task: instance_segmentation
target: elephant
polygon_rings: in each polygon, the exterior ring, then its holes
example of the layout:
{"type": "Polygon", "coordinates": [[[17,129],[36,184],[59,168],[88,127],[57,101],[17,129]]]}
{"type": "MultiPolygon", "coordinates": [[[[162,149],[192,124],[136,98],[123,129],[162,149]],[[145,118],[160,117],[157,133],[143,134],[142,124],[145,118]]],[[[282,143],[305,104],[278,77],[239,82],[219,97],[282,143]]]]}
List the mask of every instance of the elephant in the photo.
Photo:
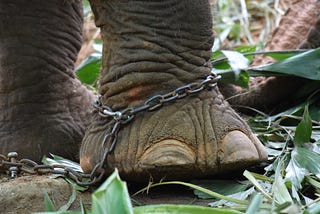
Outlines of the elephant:
{"type": "Polygon", "coordinates": [[[247,124],[230,105],[215,85],[177,99],[173,96],[158,108],[152,111],[146,108],[147,100],[167,94],[187,85],[192,92],[194,84],[204,83],[211,74],[210,56],[214,37],[212,30],[212,18],[208,0],[90,0],[96,24],[101,30],[103,45],[103,57],[98,89],[99,98],[79,82],[74,73],[74,63],[81,45],[82,13],[82,5],[80,0],[27,0],[0,0],[0,19],[0,154],[16,150],[21,157],[40,160],[42,156],[52,153],[80,161],[83,172],[91,172],[97,166],[108,176],[116,167],[123,179],[140,182],[147,180],[201,178],[243,169],[254,164],[267,160],[267,153],[263,145],[252,132],[247,124]],[[129,112],[128,117],[135,116],[132,120],[121,123],[115,120],[120,111],[141,109],[134,114],[129,112]],[[115,148],[108,154],[109,140],[105,145],[105,139],[111,133],[115,148]],[[92,103],[98,99],[98,108],[94,109],[92,103]],[[97,165],[105,159],[103,166],[97,165]],[[106,109],[107,115],[103,115],[106,109]]]}
{"type": "MultiPolygon", "coordinates": [[[[310,82],[309,80],[291,76],[280,76],[276,77],[256,77],[250,81],[250,91],[233,85],[220,85],[221,94],[223,94],[230,104],[248,106],[265,112],[276,113],[283,107],[287,107],[297,102],[295,95],[302,87],[310,82]],[[283,102],[285,99],[287,102],[283,102]],[[281,106],[278,105],[280,102],[281,106]]],[[[298,0],[293,2],[290,8],[282,18],[280,24],[274,31],[269,42],[265,45],[264,50],[268,51],[287,50],[320,48],[320,2],[313,0],[298,0]]],[[[254,59],[252,66],[261,65],[270,63],[275,61],[270,57],[260,55],[254,59]]]]}

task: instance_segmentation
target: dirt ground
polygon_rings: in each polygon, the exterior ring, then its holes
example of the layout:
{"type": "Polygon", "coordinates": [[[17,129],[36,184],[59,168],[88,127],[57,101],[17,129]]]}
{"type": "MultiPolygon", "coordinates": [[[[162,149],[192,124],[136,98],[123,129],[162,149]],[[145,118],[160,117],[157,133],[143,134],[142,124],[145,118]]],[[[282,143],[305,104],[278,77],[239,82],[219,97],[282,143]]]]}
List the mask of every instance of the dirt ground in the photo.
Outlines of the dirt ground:
{"type": "MultiPolygon", "coordinates": [[[[49,176],[29,175],[19,177],[15,179],[10,179],[6,174],[0,174],[0,214],[24,214],[34,212],[41,212],[45,211],[45,193],[47,193],[57,209],[68,205],[68,202],[72,196],[73,191],[75,191],[76,197],[73,203],[69,203],[69,210],[80,210],[80,201],[82,201],[86,208],[91,209],[91,191],[82,192],[73,190],[72,186],[62,178],[49,178],[49,176]]],[[[139,194],[131,197],[133,206],[137,206],[164,203],[169,204],[189,204],[206,206],[213,200],[205,200],[197,198],[193,193],[192,190],[181,186],[173,186],[158,187],[150,190],[148,194],[146,193],[139,194]]],[[[139,187],[135,185],[129,184],[130,194],[133,195],[138,190],[144,186],[139,187]]]]}
{"type": "MultiPolygon", "coordinates": [[[[57,208],[61,207],[68,202],[73,190],[72,186],[67,182],[61,178],[56,179],[48,178],[48,176],[23,176],[16,179],[10,179],[5,175],[0,175],[0,214],[25,214],[33,212],[45,211],[45,204],[44,199],[46,191],[50,197],[57,208]]],[[[87,206],[85,207],[90,207],[91,201],[91,196],[89,192],[82,193],[77,191],[76,195],[77,195],[75,202],[70,205],[71,210],[72,209],[80,210],[80,199],[87,206]]]]}

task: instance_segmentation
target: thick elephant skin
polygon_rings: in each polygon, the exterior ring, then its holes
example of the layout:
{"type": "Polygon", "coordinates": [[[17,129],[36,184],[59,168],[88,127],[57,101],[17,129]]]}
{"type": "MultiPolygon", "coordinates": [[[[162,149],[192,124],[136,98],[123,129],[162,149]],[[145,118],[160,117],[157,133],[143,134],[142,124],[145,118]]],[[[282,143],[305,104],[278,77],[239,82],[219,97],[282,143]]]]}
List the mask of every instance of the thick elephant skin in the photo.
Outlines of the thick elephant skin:
{"type": "Polygon", "coordinates": [[[5,154],[12,151],[18,152],[20,158],[31,158],[38,161],[45,155],[51,153],[74,159],[78,158],[78,150],[85,131],[85,127],[92,111],[91,105],[94,97],[79,81],[74,74],[74,63],[81,45],[82,21],[82,6],[81,1],[69,1],[51,0],[47,1],[27,0],[14,1],[0,0],[0,118],[0,153],[5,154]]]}
{"type": "MultiPolygon", "coordinates": [[[[266,45],[264,49],[266,51],[289,50],[300,49],[307,49],[320,47],[320,2],[316,0],[295,0],[285,15],[283,17],[279,25],[274,31],[269,42],[266,45]]],[[[222,85],[220,88],[223,94],[232,105],[239,105],[248,106],[269,112],[280,110],[282,105],[286,106],[289,104],[294,105],[296,100],[293,98],[297,91],[305,85],[308,81],[304,79],[296,77],[258,77],[250,79],[249,90],[231,85],[222,85]]],[[[258,55],[253,61],[252,66],[261,65],[274,62],[273,58],[262,55],[258,55]]]]}
{"type": "MultiPolygon", "coordinates": [[[[211,68],[209,62],[213,40],[212,23],[208,2],[203,0],[175,1],[162,1],[92,0],[91,5],[96,18],[96,24],[100,27],[104,43],[102,74],[100,82],[99,92],[102,96],[102,102],[116,111],[129,107],[136,107],[144,103],[147,98],[155,95],[167,93],[183,85],[203,79],[210,73],[211,68]]],[[[213,176],[217,174],[226,173],[237,169],[241,169],[267,159],[267,155],[261,143],[251,132],[249,127],[231,108],[228,103],[224,101],[218,89],[214,89],[170,103],[153,112],[140,112],[133,121],[121,127],[114,152],[107,157],[107,174],[111,173],[116,167],[124,179],[141,182],[148,181],[150,177],[156,180],[213,176]]],[[[80,151],[80,164],[86,172],[90,172],[101,159],[105,150],[110,145],[100,146],[106,132],[112,128],[113,120],[102,118],[96,114],[84,138],[80,151]]]]}

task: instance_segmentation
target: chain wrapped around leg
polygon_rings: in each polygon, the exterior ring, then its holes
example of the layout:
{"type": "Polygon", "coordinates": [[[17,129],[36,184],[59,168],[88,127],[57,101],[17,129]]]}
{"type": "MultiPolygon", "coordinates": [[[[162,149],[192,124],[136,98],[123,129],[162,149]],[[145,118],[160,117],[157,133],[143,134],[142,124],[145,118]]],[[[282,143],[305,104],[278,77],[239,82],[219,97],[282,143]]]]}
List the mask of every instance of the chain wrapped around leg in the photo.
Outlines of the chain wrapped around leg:
{"type": "Polygon", "coordinates": [[[6,156],[0,154],[0,170],[4,169],[9,172],[11,178],[17,178],[20,172],[32,174],[42,174],[46,173],[59,174],[72,179],[80,186],[91,186],[101,182],[105,175],[105,171],[108,164],[108,157],[114,150],[116,146],[118,135],[122,125],[126,124],[133,120],[137,113],[145,111],[152,111],[162,107],[165,103],[169,103],[179,99],[181,99],[189,95],[198,93],[204,90],[210,90],[216,87],[221,76],[212,73],[203,80],[199,82],[194,82],[177,88],[166,94],[160,95],[156,95],[146,100],[143,105],[135,107],[130,107],[120,111],[114,111],[109,107],[104,105],[101,101],[101,95],[99,98],[93,105],[101,117],[112,118],[114,124],[111,129],[112,130],[106,132],[101,143],[101,148],[103,152],[101,160],[94,167],[90,174],[84,173],[80,170],[74,170],[73,168],[59,164],[52,164],[48,165],[44,164],[38,164],[31,160],[25,159],[17,160],[18,154],[14,153],[10,153],[6,156]]]}

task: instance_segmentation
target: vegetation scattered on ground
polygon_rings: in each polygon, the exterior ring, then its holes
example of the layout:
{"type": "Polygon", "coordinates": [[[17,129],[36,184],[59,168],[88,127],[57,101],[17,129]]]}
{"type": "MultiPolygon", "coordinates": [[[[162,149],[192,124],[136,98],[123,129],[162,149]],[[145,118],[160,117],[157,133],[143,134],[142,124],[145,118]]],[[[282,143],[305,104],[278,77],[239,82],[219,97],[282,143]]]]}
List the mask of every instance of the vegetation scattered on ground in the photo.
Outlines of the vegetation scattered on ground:
{"type": "MultiPolygon", "coordinates": [[[[278,61],[274,63],[257,67],[249,67],[250,63],[263,43],[256,42],[266,40],[286,8],[286,1],[268,0],[235,1],[227,0],[217,0],[215,14],[215,29],[217,33],[216,43],[212,57],[213,71],[223,76],[222,81],[234,83],[243,87],[247,87],[250,76],[293,75],[313,80],[296,94],[297,98],[311,94],[308,98],[298,105],[274,115],[268,115],[254,109],[250,109],[256,116],[246,117],[252,129],[268,150],[269,158],[262,173],[247,170],[243,171],[244,180],[197,180],[189,183],[178,181],[151,183],[145,188],[138,192],[151,191],[161,185],[181,185],[193,189],[196,196],[203,199],[210,199],[208,206],[183,205],[171,205],[165,204],[159,205],[133,206],[125,182],[121,181],[117,169],[92,195],[92,207],[90,212],[83,205],[80,211],[67,211],[67,207],[56,209],[48,196],[45,197],[47,213],[137,213],[226,213],[244,213],[248,214],[265,213],[300,213],[307,214],[320,213],[320,99],[318,95],[320,86],[320,49],[304,51],[288,51],[264,53],[278,61]],[[222,47],[230,50],[220,51],[222,47]]],[[[95,53],[90,55],[77,69],[78,76],[85,84],[95,87],[101,63],[101,44],[98,40],[94,45],[95,53]]]]}

